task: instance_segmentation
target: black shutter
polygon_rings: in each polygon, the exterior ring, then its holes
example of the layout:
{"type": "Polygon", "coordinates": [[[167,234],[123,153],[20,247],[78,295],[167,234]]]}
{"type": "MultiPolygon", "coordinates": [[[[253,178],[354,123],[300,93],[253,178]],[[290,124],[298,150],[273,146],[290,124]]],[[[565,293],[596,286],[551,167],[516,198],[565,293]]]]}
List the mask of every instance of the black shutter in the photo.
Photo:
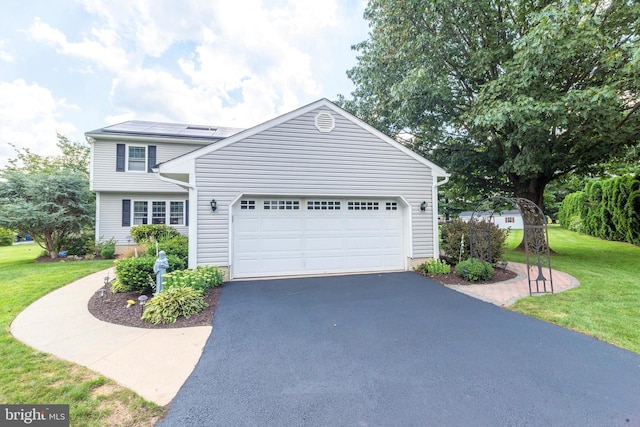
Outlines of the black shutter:
{"type": "Polygon", "coordinates": [[[119,172],[124,172],[125,170],[125,144],[117,144],[116,163],[116,171],[119,172]]]}
{"type": "Polygon", "coordinates": [[[185,203],[185,226],[188,226],[189,224],[189,200],[186,200],[185,203]]]}
{"type": "Polygon", "coordinates": [[[147,150],[148,154],[148,173],[153,173],[152,169],[156,164],[156,146],[154,145],[149,145],[147,150]]]}
{"type": "Polygon", "coordinates": [[[127,199],[123,199],[122,202],[122,225],[123,227],[128,226],[130,226],[131,216],[131,200],[127,199]]]}

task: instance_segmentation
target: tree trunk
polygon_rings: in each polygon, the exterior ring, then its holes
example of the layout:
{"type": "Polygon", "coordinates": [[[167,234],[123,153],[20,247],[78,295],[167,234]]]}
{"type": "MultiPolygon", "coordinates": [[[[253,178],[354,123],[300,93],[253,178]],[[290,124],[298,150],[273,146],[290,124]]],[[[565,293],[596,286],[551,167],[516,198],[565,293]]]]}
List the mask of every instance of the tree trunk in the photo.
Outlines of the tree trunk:
{"type": "Polygon", "coordinates": [[[50,233],[46,233],[44,234],[45,246],[50,258],[53,259],[57,258],[58,254],[55,245],[53,237],[50,233]]]}

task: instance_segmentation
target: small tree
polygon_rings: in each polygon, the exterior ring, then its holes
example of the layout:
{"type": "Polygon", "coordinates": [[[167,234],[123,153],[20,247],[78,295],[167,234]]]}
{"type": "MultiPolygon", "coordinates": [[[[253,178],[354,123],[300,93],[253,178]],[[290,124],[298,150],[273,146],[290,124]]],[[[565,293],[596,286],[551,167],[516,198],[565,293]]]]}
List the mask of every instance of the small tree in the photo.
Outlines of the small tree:
{"type": "Polygon", "coordinates": [[[0,183],[0,226],[16,230],[21,234],[29,234],[43,248],[47,251],[51,258],[56,258],[62,241],[67,236],[73,233],[78,233],[86,226],[90,226],[93,221],[93,203],[86,176],[80,172],[54,169],[44,172],[27,173],[17,170],[5,170],[2,174],[4,181],[0,183]]]}

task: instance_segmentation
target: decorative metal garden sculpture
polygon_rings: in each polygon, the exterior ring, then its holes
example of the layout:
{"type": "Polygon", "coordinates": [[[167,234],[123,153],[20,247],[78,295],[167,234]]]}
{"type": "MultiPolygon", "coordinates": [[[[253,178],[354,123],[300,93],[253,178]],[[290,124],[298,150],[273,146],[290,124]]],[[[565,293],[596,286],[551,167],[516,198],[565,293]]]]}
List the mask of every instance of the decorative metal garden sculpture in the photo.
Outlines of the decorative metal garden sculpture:
{"type": "MultiPolygon", "coordinates": [[[[548,293],[553,293],[553,284],[548,237],[547,222],[546,217],[540,207],[528,199],[497,196],[486,199],[477,206],[472,215],[469,223],[470,227],[469,239],[470,245],[470,256],[493,264],[491,245],[491,232],[489,228],[481,228],[473,226],[478,222],[478,213],[491,202],[495,206],[500,203],[504,205],[509,204],[518,208],[522,217],[524,234],[523,238],[526,260],[530,295],[548,293]]],[[[490,222],[496,210],[494,206],[488,218],[490,222]]]]}

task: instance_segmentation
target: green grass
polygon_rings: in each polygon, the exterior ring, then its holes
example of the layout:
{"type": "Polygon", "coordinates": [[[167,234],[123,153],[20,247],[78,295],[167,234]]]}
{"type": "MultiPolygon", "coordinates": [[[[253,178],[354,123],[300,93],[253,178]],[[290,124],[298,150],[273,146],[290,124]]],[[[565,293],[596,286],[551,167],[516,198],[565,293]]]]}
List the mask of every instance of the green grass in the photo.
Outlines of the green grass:
{"type": "MultiPolygon", "coordinates": [[[[640,354],[640,247],[625,243],[607,241],[563,229],[558,226],[549,226],[550,247],[554,252],[551,257],[552,268],[568,273],[580,281],[580,287],[562,293],[524,298],[509,308],[513,310],[576,330],[640,354]]],[[[525,262],[525,254],[514,249],[522,239],[522,231],[517,230],[512,232],[507,241],[508,248],[504,256],[508,261],[525,262]]]]}
{"type": "Polygon", "coordinates": [[[45,294],[87,275],[110,267],[113,261],[82,261],[47,263],[33,262],[43,251],[37,244],[22,244],[0,248],[0,402],[7,404],[69,404],[72,426],[151,425],[165,412],[163,408],[144,400],[133,392],[85,368],[37,351],[10,336],[10,323],[22,310],[45,294]]]}

